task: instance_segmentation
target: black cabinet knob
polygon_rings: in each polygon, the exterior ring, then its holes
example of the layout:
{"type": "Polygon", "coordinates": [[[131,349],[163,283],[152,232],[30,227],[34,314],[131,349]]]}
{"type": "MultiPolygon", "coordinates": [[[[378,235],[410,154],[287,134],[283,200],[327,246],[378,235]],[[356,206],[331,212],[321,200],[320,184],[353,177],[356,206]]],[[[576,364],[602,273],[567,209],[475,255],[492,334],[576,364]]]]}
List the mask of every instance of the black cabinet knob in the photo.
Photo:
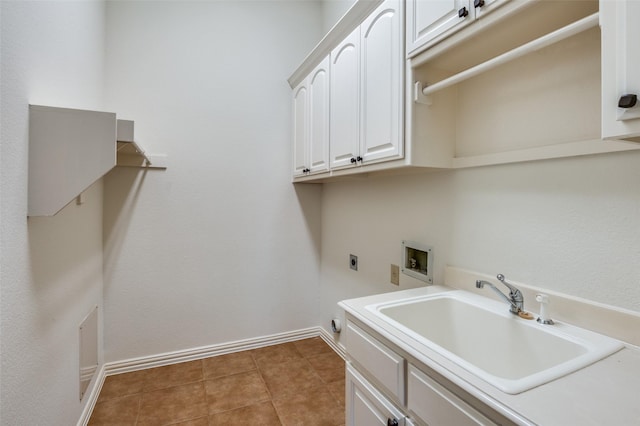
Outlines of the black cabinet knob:
{"type": "Polygon", "coordinates": [[[360,156],[359,155],[356,159],[356,161],[362,162],[363,160],[364,159],[360,156]]]}
{"type": "Polygon", "coordinates": [[[483,7],[485,5],[485,1],[483,0],[474,0],[474,8],[476,8],[483,7]]]}
{"type": "Polygon", "coordinates": [[[352,157],[350,160],[351,163],[354,164],[357,162],[356,158],[352,157]]]}
{"type": "Polygon", "coordinates": [[[460,9],[459,8],[458,15],[461,18],[467,17],[469,13],[466,7],[464,7],[460,9]]]}
{"type": "Polygon", "coordinates": [[[398,420],[394,418],[395,419],[388,418],[387,422],[387,426],[397,426],[399,425],[398,420]]]}
{"type": "Polygon", "coordinates": [[[637,102],[637,95],[633,94],[628,94],[620,97],[618,104],[618,107],[628,109],[626,108],[631,108],[635,106],[637,102]]]}

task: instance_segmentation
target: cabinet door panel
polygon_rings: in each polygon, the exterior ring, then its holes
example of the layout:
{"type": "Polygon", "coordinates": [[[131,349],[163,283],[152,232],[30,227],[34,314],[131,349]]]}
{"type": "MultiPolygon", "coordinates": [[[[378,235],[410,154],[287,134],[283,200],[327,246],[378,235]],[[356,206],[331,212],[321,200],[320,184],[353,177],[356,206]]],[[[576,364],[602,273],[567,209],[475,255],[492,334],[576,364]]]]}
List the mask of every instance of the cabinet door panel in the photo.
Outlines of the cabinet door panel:
{"type": "Polygon", "coordinates": [[[337,168],[351,165],[351,158],[357,157],[359,146],[359,84],[360,64],[359,60],[360,44],[360,33],[359,28],[353,32],[339,45],[331,53],[330,94],[330,168],[337,168]]]}
{"type": "Polygon", "coordinates": [[[480,18],[484,15],[491,12],[504,4],[510,0],[484,0],[484,5],[476,7],[473,1],[473,6],[475,10],[475,17],[480,18]]]}
{"type": "Polygon", "coordinates": [[[293,121],[294,127],[293,131],[294,139],[294,150],[293,157],[294,161],[293,168],[294,176],[303,175],[303,170],[307,168],[306,159],[306,149],[308,138],[308,115],[307,102],[308,90],[305,81],[295,88],[293,92],[293,121]]]}
{"type": "Polygon", "coordinates": [[[405,417],[401,411],[390,402],[381,394],[361,375],[350,365],[347,366],[346,389],[346,423],[350,426],[373,426],[377,425],[386,426],[389,419],[396,419],[399,425],[405,425],[405,417]]]}
{"type": "Polygon", "coordinates": [[[638,23],[640,16],[640,2],[631,0],[601,2],[602,60],[602,111],[603,117],[602,128],[603,138],[626,138],[633,137],[635,141],[640,141],[640,101],[632,108],[618,108],[618,102],[621,96],[631,94],[640,97],[640,49],[638,49],[638,40],[640,40],[640,27],[638,23]]]}
{"type": "Polygon", "coordinates": [[[408,374],[408,408],[427,424],[440,425],[448,424],[460,426],[494,425],[494,423],[432,379],[410,364],[408,374]]]}
{"type": "Polygon", "coordinates": [[[365,369],[369,372],[390,392],[395,396],[400,403],[404,403],[404,381],[405,363],[403,358],[363,330],[352,323],[348,322],[346,331],[347,347],[349,354],[365,369]]]}
{"type": "Polygon", "coordinates": [[[362,24],[361,35],[362,90],[361,123],[361,155],[365,162],[402,155],[402,121],[403,61],[401,53],[401,4],[397,1],[386,1],[362,24]]]}
{"type": "Polygon", "coordinates": [[[309,156],[309,167],[312,172],[319,172],[328,170],[329,154],[329,59],[328,57],[309,75],[309,144],[308,148],[309,156]]]}
{"type": "Polygon", "coordinates": [[[428,43],[432,40],[455,27],[460,28],[473,19],[473,11],[471,11],[471,0],[411,0],[407,2],[407,54],[410,54],[428,43]],[[469,15],[465,17],[460,17],[458,11],[464,7],[469,11],[469,15]]]}

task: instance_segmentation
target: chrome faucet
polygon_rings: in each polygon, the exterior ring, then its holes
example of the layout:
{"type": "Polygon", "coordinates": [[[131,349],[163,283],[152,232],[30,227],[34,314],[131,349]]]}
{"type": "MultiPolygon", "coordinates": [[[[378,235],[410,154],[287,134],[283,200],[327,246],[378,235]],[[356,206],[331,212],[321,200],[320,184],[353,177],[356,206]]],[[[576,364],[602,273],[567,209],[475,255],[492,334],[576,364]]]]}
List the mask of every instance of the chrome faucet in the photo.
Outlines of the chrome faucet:
{"type": "Polygon", "coordinates": [[[490,286],[492,290],[505,300],[510,306],[510,312],[516,315],[523,311],[524,305],[524,299],[522,294],[520,290],[511,284],[507,283],[503,274],[498,274],[497,279],[510,289],[509,296],[507,296],[503,293],[490,282],[482,280],[476,280],[476,288],[483,288],[485,284],[490,286]]]}

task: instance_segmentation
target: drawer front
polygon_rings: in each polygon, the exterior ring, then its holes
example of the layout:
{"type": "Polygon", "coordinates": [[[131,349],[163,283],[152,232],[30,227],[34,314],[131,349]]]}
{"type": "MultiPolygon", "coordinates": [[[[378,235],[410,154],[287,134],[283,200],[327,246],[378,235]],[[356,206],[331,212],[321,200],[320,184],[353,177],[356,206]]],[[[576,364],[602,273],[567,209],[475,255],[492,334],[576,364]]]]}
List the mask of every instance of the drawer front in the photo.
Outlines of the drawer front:
{"type": "Polygon", "coordinates": [[[362,376],[348,363],[346,374],[346,417],[348,426],[384,426],[390,424],[395,419],[399,425],[407,425],[405,417],[401,410],[394,405],[381,394],[362,376]]]}
{"type": "Polygon", "coordinates": [[[364,368],[381,384],[402,404],[405,404],[404,377],[405,359],[393,351],[366,332],[349,321],[347,327],[347,334],[346,341],[347,351],[351,359],[355,361],[364,368]]]}
{"type": "Polygon", "coordinates": [[[454,425],[458,426],[491,425],[495,424],[479,412],[412,365],[409,365],[408,376],[408,409],[428,425],[454,425]]]}

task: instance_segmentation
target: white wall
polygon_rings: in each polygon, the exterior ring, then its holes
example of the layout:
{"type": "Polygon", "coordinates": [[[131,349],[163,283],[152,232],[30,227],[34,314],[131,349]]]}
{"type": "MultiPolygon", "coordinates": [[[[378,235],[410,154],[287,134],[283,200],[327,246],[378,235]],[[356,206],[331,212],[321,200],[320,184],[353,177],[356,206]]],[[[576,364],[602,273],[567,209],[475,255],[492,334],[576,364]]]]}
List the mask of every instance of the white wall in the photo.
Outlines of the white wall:
{"type": "Polygon", "coordinates": [[[290,89],[286,80],[320,38],[319,3],[313,2],[108,2],[106,96],[108,107],[136,121],[136,138],[152,153],[168,154],[167,171],[114,170],[105,180],[105,356],[108,362],[300,329],[318,324],[320,187],[291,185],[291,128],[290,89]]]}
{"type": "Polygon", "coordinates": [[[27,219],[28,103],[101,110],[105,10],[102,2],[4,2],[0,4],[1,34],[1,181],[0,314],[1,374],[0,383],[0,423],[4,425],[68,425],[76,423],[84,406],[79,400],[79,324],[95,305],[102,306],[102,182],[97,183],[87,192],[84,206],[71,204],[54,217],[27,219]]]}
{"type": "Polygon", "coordinates": [[[513,280],[640,312],[640,166],[640,152],[630,152],[482,168],[456,172],[454,180],[454,219],[450,263],[490,274],[502,272],[513,280]]]}
{"type": "MultiPolygon", "coordinates": [[[[324,186],[322,212],[322,325],[328,329],[331,316],[338,312],[335,304],[342,299],[398,289],[389,283],[389,264],[401,262],[401,239],[411,239],[435,246],[435,283],[442,283],[443,268],[447,264],[489,274],[502,273],[513,280],[640,312],[640,152],[622,153],[516,164],[416,175],[372,178],[354,182],[329,184],[324,186]],[[356,273],[348,268],[348,253],[359,255],[360,270],[356,273]]],[[[416,282],[401,273],[401,289],[413,286],[416,282]]]]}
{"type": "Polygon", "coordinates": [[[322,23],[323,35],[328,32],[349,9],[354,4],[356,0],[322,0],[322,23]]]}
{"type": "Polygon", "coordinates": [[[334,183],[324,184],[322,205],[321,298],[321,325],[329,330],[331,317],[343,318],[341,310],[337,306],[337,302],[343,299],[421,286],[427,283],[400,273],[400,286],[390,285],[390,264],[400,265],[402,258],[401,241],[406,240],[425,243],[434,246],[434,281],[441,282],[449,251],[452,222],[451,214],[453,183],[453,172],[438,173],[403,176],[389,176],[334,183]],[[349,254],[358,255],[358,272],[349,268],[349,254]]]}

